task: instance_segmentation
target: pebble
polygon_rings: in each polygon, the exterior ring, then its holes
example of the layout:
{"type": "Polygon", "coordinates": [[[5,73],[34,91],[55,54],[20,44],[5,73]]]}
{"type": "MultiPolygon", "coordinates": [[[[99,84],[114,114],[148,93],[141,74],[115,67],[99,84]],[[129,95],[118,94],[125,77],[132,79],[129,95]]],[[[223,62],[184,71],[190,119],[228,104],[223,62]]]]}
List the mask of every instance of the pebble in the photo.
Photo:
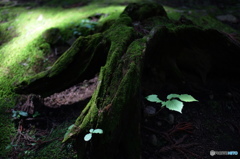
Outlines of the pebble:
{"type": "Polygon", "coordinates": [[[162,122],[158,121],[160,122],[157,122],[157,126],[160,126],[158,127],[162,126],[162,122]]]}
{"type": "Polygon", "coordinates": [[[221,21],[233,23],[237,23],[238,21],[238,19],[234,16],[230,14],[226,14],[228,15],[222,15],[216,16],[217,19],[221,21]]]}
{"type": "Polygon", "coordinates": [[[157,146],[158,140],[155,134],[153,134],[152,136],[151,134],[150,140],[152,145],[157,146]]]}
{"type": "Polygon", "coordinates": [[[168,123],[172,125],[173,123],[174,125],[174,115],[173,114],[169,114],[168,119],[167,118],[168,123]]]}
{"type": "Polygon", "coordinates": [[[154,115],[156,113],[156,109],[152,106],[147,106],[144,111],[145,115],[148,115],[146,116],[150,115],[154,115]]]}

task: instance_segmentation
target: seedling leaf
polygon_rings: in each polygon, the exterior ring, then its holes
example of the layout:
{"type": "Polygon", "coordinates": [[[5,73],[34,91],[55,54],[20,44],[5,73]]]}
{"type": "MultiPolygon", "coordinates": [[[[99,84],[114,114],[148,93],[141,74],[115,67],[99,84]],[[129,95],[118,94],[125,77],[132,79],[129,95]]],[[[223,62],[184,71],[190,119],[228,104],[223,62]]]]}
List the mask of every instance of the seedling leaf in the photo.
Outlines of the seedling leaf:
{"type": "Polygon", "coordinates": [[[96,129],[91,133],[94,133],[103,134],[103,130],[101,129],[96,129]]]}
{"type": "Polygon", "coordinates": [[[92,133],[93,133],[94,129],[90,129],[89,132],[92,133]]]}
{"type": "Polygon", "coordinates": [[[84,139],[85,141],[89,141],[92,137],[92,133],[89,133],[85,135],[84,139]]]}
{"type": "Polygon", "coordinates": [[[168,100],[166,103],[166,107],[170,110],[176,111],[182,113],[183,104],[184,103],[178,100],[174,99],[172,100],[168,100]]]}
{"type": "Polygon", "coordinates": [[[13,145],[8,145],[8,147],[7,145],[5,149],[7,150],[13,147],[11,146],[13,145]]]}
{"type": "Polygon", "coordinates": [[[190,102],[199,101],[197,100],[193,97],[191,95],[185,94],[183,94],[179,96],[179,99],[185,102],[190,102]]]}
{"type": "Polygon", "coordinates": [[[41,114],[37,111],[33,114],[33,118],[34,118],[40,115],[41,114]]]}
{"type": "Polygon", "coordinates": [[[69,130],[70,130],[76,125],[74,124],[73,124],[69,126],[68,129],[69,130]]]}
{"type": "Polygon", "coordinates": [[[178,94],[170,94],[167,96],[167,100],[168,98],[169,100],[173,98],[179,98],[180,95],[178,94]]]}
{"type": "Polygon", "coordinates": [[[166,102],[163,101],[162,103],[162,107],[166,106],[166,102]]]}
{"type": "Polygon", "coordinates": [[[28,116],[28,113],[23,111],[19,111],[19,115],[26,117],[28,116]]]}
{"type": "Polygon", "coordinates": [[[161,103],[163,101],[161,100],[156,96],[158,95],[152,94],[154,95],[150,95],[146,97],[147,100],[151,102],[161,103]]]}

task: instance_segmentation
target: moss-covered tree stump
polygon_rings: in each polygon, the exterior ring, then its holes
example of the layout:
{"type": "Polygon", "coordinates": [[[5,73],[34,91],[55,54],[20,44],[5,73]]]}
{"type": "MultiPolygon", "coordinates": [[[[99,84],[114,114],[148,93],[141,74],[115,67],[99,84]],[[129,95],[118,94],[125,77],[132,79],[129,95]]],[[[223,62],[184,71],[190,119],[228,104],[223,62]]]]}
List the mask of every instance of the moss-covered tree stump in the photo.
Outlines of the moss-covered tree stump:
{"type": "Polygon", "coordinates": [[[69,50],[64,53],[57,61],[49,71],[43,72],[28,80],[23,82],[17,86],[16,92],[25,94],[32,93],[38,94],[46,96],[58,91],[63,90],[86,78],[92,76],[100,70],[97,89],[95,91],[91,99],[66,135],[63,142],[73,142],[75,147],[78,152],[78,158],[125,159],[139,159],[141,154],[140,149],[140,133],[141,87],[148,82],[160,89],[163,84],[167,82],[172,81],[175,85],[183,87],[191,85],[195,88],[200,88],[207,84],[209,78],[224,76],[235,78],[235,75],[240,73],[240,64],[238,60],[240,57],[240,47],[239,42],[229,35],[215,30],[204,30],[192,23],[185,23],[181,21],[173,21],[169,20],[166,13],[161,5],[153,3],[135,4],[129,5],[115,22],[106,31],[88,36],[84,37],[79,37],[69,50]],[[94,135],[90,143],[83,140],[85,134],[87,134],[91,128],[101,128],[105,132],[101,135],[94,135]]]}

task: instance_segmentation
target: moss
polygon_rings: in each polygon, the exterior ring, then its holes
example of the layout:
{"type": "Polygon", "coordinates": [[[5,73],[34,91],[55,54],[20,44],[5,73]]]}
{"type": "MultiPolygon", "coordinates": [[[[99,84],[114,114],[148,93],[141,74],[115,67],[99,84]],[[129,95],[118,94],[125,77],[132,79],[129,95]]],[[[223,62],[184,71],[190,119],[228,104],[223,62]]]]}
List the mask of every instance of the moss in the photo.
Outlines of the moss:
{"type": "Polygon", "coordinates": [[[158,16],[162,16],[166,17],[167,15],[167,14],[164,9],[160,4],[154,3],[133,3],[129,5],[128,5],[123,12],[123,14],[126,14],[134,20],[132,21],[139,21],[144,20],[151,17],[158,16]]]}
{"type": "Polygon", "coordinates": [[[165,12],[166,10],[167,16],[170,18],[168,19],[177,20],[181,17],[182,14],[179,12],[178,12],[173,8],[166,6],[164,6],[165,12]]]}
{"type": "Polygon", "coordinates": [[[97,29],[96,30],[100,32],[106,31],[106,30],[110,28],[110,26],[112,26],[115,22],[115,21],[119,16],[121,12],[117,12],[119,11],[115,12],[109,13],[111,14],[107,16],[103,16],[101,17],[97,26],[97,29]]]}
{"type": "Polygon", "coordinates": [[[202,16],[197,18],[193,16],[189,16],[187,17],[195,23],[193,24],[195,24],[205,29],[215,29],[226,32],[230,33],[234,32],[238,32],[237,31],[233,29],[229,26],[228,26],[225,24],[224,24],[218,20],[210,16],[202,16]]]}
{"type": "Polygon", "coordinates": [[[19,159],[35,159],[39,158],[43,159],[47,159],[51,158],[60,159],[66,158],[71,159],[76,159],[77,157],[75,152],[73,149],[72,145],[68,144],[64,146],[61,141],[61,137],[63,137],[69,125],[73,122],[72,120],[68,120],[61,124],[56,128],[52,130],[52,134],[46,137],[41,139],[41,141],[51,141],[49,142],[48,142],[37,150],[38,151],[28,151],[28,154],[24,153],[19,154],[19,159]]]}
{"type": "Polygon", "coordinates": [[[115,22],[115,19],[109,19],[111,20],[107,20],[102,23],[98,25],[96,30],[99,32],[103,32],[110,28],[115,22]]]}
{"type": "Polygon", "coordinates": [[[52,45],[57,43],[58,41],[61,37],[60,30],[57,28],[52,28],[45,30],[42,34],[42,36],[46,42],[52,45]]]}
{"type": "MultiPolygon", "coordinates": [[[[157,25],[165,25],[168,29],[158,34],[163,38],[165,33],[171,35],[170,39],[163,39],[169,41],[180,34],[183,35],[187,32],[180,32],[185,28],[193,34],[190,39],[193,39],[202,34],[197,31],[198,30],[185,25],[180,25],[176,27],[174,23],[168,19],[163,9],[158,5],[154,4],[153,10],[149,10],[150,6],[142,7],[139,5],[134,6],[122,14],[119,19],[115,19],[124,8],[124,6],[105,6],[96,4],[76,9],[64,10],[61,8],[52,8],[42,7],[30,10],[21,7],[8,13],[5,18],[6,22],[0,24],[0,35],[4,37],[4,44],[0,49],[0,83],[2,88],[0,92],[1,107],[0,111],[1,117],[4,121],[0,130],[3,134],[0,139],[1,143],[0,156],[4,156],[5,152],[5,146],[10,142],[9,134],[12,134],[13,127],[8,115],[3,115],[6,109],[14,107],[14,103],[8,104],[6,100],[13,100],[12,91],[14,82],[21,81],[31,75],[36,75],[32,69],[34,65],[37,61],[41,61],[42,56],[49,53],[50,45],[43,41],[40,37],[45,29],[54,27],[59,29],[61,33],[64,33],[64,41],[68,40],[72,35],[72,27],[80,22],[80,20],[95,13],[114,13],[114,16],[105,24],[106,28],[102,30],[104,34],[97,34],[92,36],[79,38],[77,43],[82,40],[85,47],[83,48],[92,52],[100,38],[102,45],[97,49],[97,54],[101,55],[106,52],[109,52],[107,62],[105,66],[101,68],[98,87],[91,100],[77,120],[75,124],[83,129],[77,129],[73,130],[73,134],[78,135],[79,142],[83,141],[83,136],[90,128],[101,127],[107,132],[103,134],[103,143],[108,143],[116,136],[121,136],[119,140],[124,138],[120,132],[113,131],[124,126],[118,124],[118,119],[123,116],[117,116],[123,112],[128,112],[132,105],[136,104],[137,100],[127,103],[127,99],[131,99],[136,94],[135,90],[140,81],[134,78],[140,74],[138,68],[144,47],[145,39],[136,40],[132,43],[133,39],[136,38],[135,32],[132,25],[132,21],[147,19],[144,24],[152,23],[152,26],[157,25]],[[111,121],[103,124],[101,122],[107,120],[108,113],[113,114],[118,117],[111,121]],[[122,108],[123,104],[129,105],[129,108],[122,108]],[[11,28],[14,28],[15,32],[11,35],[11,28]],[[21,9],[22,14],[17,15],[21,9]],[[103,46],[110,46],[110,51],[109,49],[103,46]],[[10,30],[5,32],[6,28],[10,30]],[[12,40],[17,34],[18,36],[12,40]],[[152,18],[153,14],[156,17],[152,18]]],[[[30,83],[43,76],[49,75],[49,77],[54,77],[59,70],[64,68],[69,63],[62,59],[67,56],[63,56],[61,60],[57,62],[51,71],[47,72],[43,72],[26,82],[30,83]]],[[[38,158],[43,157],[49,158],[49,153],[56,158],[63,158],[62,154],[56,155],[61,150],[55,149],[54,145],[61,145],[57,141],[52,143],[45,149],[40,150],[39,154],[35,154],[38,158]]],[[[205,17],[207,19],[195,18],[198,21],[193,22],[205,28],[217,28],[224,30],[224,25],[219,27],[220,23],[216,25],[211,24],[214,20],[205,17]],[[204,21],[210,21],[206,24],[204,21]]],[[[167,13],[170,18],[177,19],[180,17],[179,13],[167,13]]],[[[125,139],[126,142],[132,138],[130,133],[125,139]]],[[[64,83],[65,79],[58,78],[64,83]]],[[[63,131],[66,131],[66,126],[64,126],[63,131]]],[[[73,47],[79,47],[75,43],[73,47]]],[[[133,148],[138,145],[132,145],[133,148]]],[[[72,54],[69,50],[67,53],[72,54]]],[[[104,17],[100,20],[104,21],[104,17]]],[[[92,65],[95,61],[88,65],[92,65]]],[[[48,87],[44,85],[42,88],[48,87]]],[[[176,42],[174,40],[171,44],[176,42]]],[[[166,51],[169,51],[167,47],[166,51]]],[[[81,143],[85,146],[85,143],[81,143]]],[[[59,133],[58,135],[63,136],[59,133]]]]}
{"type": "Polygon", "coordinates": [[[174,22],[168,18],[167,17],[157,16],[156,17],[148,18],[148,19],[144,21],[143,25],[147,27],[144,27],[148,30],[152,30],[154,27],[159,26],[165,26],[169,28],[173,27],[177,24],[174,24],[174,22]]]}
{"type": "Polygon", "coordinates": [[[93,119],[89,118],[94,116],[90,115],[86,116],[88,117],[84,117],[88,114],[85,114],[90,111],[91,107],[99,109],[102,107],[100,103],[103,102],[100,98],[96,99],[96,97],[102,96],[104,97],[107,93],[107,92],[103,90],[106,89],[102,86],[106,86],[107,83],[111,81],[108,80],[106,81],[103,76],[104,75],[109,73],[109,75],[111,71],[115,69],[116,65],[118,64],[118,60],[124,52],[127,47],[133,38],[134,34],[133,29],[130,27],[126,26],[126,24],[129,24],[129,20],[131,20],[127,17],[123,17],[123,18],[118,19],[114,25],[109,29],[105,32],[103,34],[106,38],[110,40],[111,44],[108,56],[108,59],[114,59],[114,61],[112,60],[106,60],[108,61],[104,67],[101,70],[99,77],[99,85],[93,96],[91,100],[83,111],[79,118],[76,121],[75,125],[79,126],[82,130],[82,126],[79,125],[84,121],[89,121],[93,119]]]}
{"type": "MultiPolygon", "coordinates": [[[[146,38],[134,41],[129,47],[129,45],[135,35],[132,27],[129,27],[129,17],[125,16],[121,17],[104,33],[105,37],[111,41],[111,46],[108,55],[108,59],[106,65],[101,68],[98,86],[93,95],[90,101],[76,121],[75,124],[80,131],[76,131],[76,128],[73,128],[68,137],[64,138],[64,142],[69,141],[70,137],[78,136],[76,140],[79,150],[79,158],[84,157],[86,145],[83,142],[83,136],[87,133],[90,128],[101,128],[105,131],[98,144],[102,143],[100,147],[112,146],[112,143],[119,141],[114,141],[119,134],[120,138],[124,137],[116,130],[126,127],[122,124],[128,121],[120,122],[127,119],[122,116],[127,110],[135,112],[135,108],[129,102],[137,96],[140,80],[140,65],[142,56],[145,46],[146,38]],[[111,116],[107,115],[111,113],[111,116]]],[[[135,150],[141,151],[137,147],[137,142],[133,141],[131,137],[127,138],[128,139],[135,144],[135,150]]],[[[108,157],[115,153],[114,152],[106,153],[108,157]]],[[[136,132],[136,127],[133,126],[134,131],[136,132]]],[[[128,152],[129,156],[133,155],[129,152],[128,152]]],[[[104,158],[107,156],[99,156],[104,158]]],[[[136,100],[132,102],[135,104],[136,100]]],[[[109,150],[102,150],[107,152],[109,150]]],[[[99,147],[95,145],[94,147],[99,147]]]]}
{"type": "MultiPolygon", "coordinates": [[[[59,28],[60,32],[65,34],[68,30],[67,40],[72,35],[72,31],[69,28],[90,15],[97,13],[120,13],[124,8],[124,6],[106,6],[94,4],[79,8],[68,9],[58,8],[41,7],[28,9],[20,6],[16,7],[0,7],[1,18],[0,16],[0,37],[1,35],[0,44],[0,83],[1,87],[0,94],[0,130],[2,134],[0,137],[0,156],[4,158],[8,158],[7,155],[8,150],[4,149],[10,144],[10,137],[15,135],[15,129],[11,119],[11,113],[5,113],[14,107],[16,96],[13,92],[14,84],[24,80],[36,74],[36,73],[33,69],[36,63],[41,61],[45,55],[50,53],[50,45],[44,41],[41,36],[44,31],[49,28],[59,28]]],[[[49,152],[47,158],[51,158],[59,153],[61,149],[57,149],[53,154],[49,152]]],[[[56,148],[54,144],[58,145],[60,144],[53,143],[49,149],[56,148]]],[[[42,158],[40,154],[44,153],[39,151],[39,154],[37,158],[42,158]]]]}
{"type": "Polygon", "coordinates": [[[40,43],[39,49],[42,51],[44,56],[49,55],[51,52],[51,45],[50,47],[49,43],[42,43],[41,45],[40,43]]]}
{"type": "Polygon", "coordinates": [[[55,92],[63,90],[72,85],[76,83],[84,78],[89,78],[93,76],[99,71],[100,67],[105,63],[107,52],[109,48],[108,44],[108,40],[103,39],[103,35],[99,33],[85,37],[79,37],[74,43],[54,64],[50,70],[40,73],[27,80],[20,83],[16,88],[16,92],[23,93],[32,93],[41,94],[42,96],[46,96],[51,94],[55,92]],[[94,65],[91,64],[94,63],[94,65]]]}
{"type": "MultiPolygon", "coordinates": [[[[137,73],[140,66],[141,58],[143,56],[143,52],[145,48],[145,39],[141,39],[135,41],[129,46],[126,54],[124,54],[119,63],[118,66],[113,73],[111,80],[111,84],[109,84],[107,88],[107,83],[105,84],[107,97],[104,102],[97,102],[103,106],[107,106],[107,105],[111,104],[113,108],[108,111],[111,111],[111,116],[113,116],[114,120],[109,121],[104,127],[106,127],[106,130],[111,130],[118,125],[119,119],[120,118],[122,117],[118,115],[123,113],[123,106],[127,104],[126,102],[130,100],[132,95],[136,93],[132,93],[137,89],[136,87],[139,83],[140,78],[136,78],[141,74],[136,75],[134,79],[133,75],[131,78],[132,73],[137,73]],[[131,82],[127,80],[134,80],[134,83],[133,81],[131,82]],[[140,64],[137,67],[136,64],[140,64]],[[124,81],[126,80],[128,81],[129,82],[124,81]],[[107,99],[109,98],[110,100],[107,99]]],[[[100,106],[99,105],[100,109],[101,109],[105,108],[100,106]]],[[[104,83],[102,83],[103,88],[104,87],[104,83]]],[[[109,115],[108,118],[107,120],[109,120],[109,115]]],[[[98,122],[101,123],[101,120],[98,122]]],[[[113,57],[111,58],[115,58],[117,57],[113,57]]],[[[110,142],[111,138],[109,138],[110,142]]],[[[110,67],[111,65],[107,66],[110,67]]],[[[105,79],[107,78],[106,76],[105,79]]]]}
{"type": "MultiPolygon", "coordinates": [[[[124,8],[121,6],[108,6],[110,7],[95,5],[91,5],[80,9],[84,11],[82,12],[78,9],[64,10],[60,8],[56,8],[52,9],[45,7],[36,8],[31,10],[27,10],[24,8],[11,8],[11,13],[7,9],[6,14],[12,13],[16,16],[9,16],[8,21],[4,23],[1,23],[0,27],[5,31],[1,31],[1,34],[9,35],[15,31],[20,35],[12,40],[7,44],[5,40],[4,41],[7,45],[1,46],[0,55],[0,68],[8,68],[12,71],[19,73],[13,75],[14,79],[11,80],[12,84],[16,78],[21,78],[27,76],[26,67],[20,65],[19,68],[19,63],[26,61],[34,59],[34,56],[40,53],[41,57],[41,50],[39,50],[39,46],[42,42],[38,43],[39,37],[45,29],[52,28],[59,28],[61,32],[67,30],[72,33],[68,26],[70,26],[80,22],[82,18],[90,14],[98,13],[117,12],[122,10],[124,8]],[[6,32],[5,30],[9,27],[13,29],[6,32]],[[10,51],[12,53],[6,53],[10,51]]],[[[32,67],[30,64],[28,69],[32,67]]],[[[69,37],[64,40],[69,40],[69,37]]],[[[8,75],[4,74],[3,77],[8,75]]],[[[29,75],[32,75],[32,71],[29,75]]],[[[12,37],[6,39],[10,39],[12,37]]],[[[46,50],[44,49],[42,52],[46,50]]]]}
{"type": "Polygon", "coordinates": [[[14,126],[14,125],[10,119],[11,117],[11,112],[7,113],[6,114],[6,110],[10,110],[10,108],[14,106],[14,98],[13,94],[12,96],[7,95],[9,96],[1,96],[0,99],[0,130],[1,134],[0,139],[0,156],[4,158],[8,158],[7,156],[11,149],[12,148],[7,148],[7,146],[12,146],[10,145],[11,141],[11,137],[13,137],[14,136],[16,132],[14,126]],[[2,113],[3,112],[5,113],[2,113]]]}

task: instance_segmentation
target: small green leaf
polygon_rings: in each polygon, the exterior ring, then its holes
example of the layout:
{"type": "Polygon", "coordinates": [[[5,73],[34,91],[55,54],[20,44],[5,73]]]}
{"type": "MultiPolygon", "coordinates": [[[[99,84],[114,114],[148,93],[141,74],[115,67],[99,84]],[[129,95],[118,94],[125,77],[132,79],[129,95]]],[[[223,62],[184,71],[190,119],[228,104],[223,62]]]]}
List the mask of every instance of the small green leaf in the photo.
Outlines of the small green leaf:
{"type": "Polygon", "coordinates": [[[73,124],[69,126],[68,129],[69,130],[70,130],[76,125],[74,124],[73,124]]]}
{"type": "Polygon", "coordinates": [[[72,128],[75,127],[75,124],[73,124],[69,126],[67,131],[64,136],[64,138],[65,138],[71,134],[72,134],[71,131],[72,128]]]}
{"type": "Polygon", "coordinates": [[[89,141],[92,137],[92,133],[89,133],[85,135],[84,139],[85,141],[89,141]]]}
{"type": "Polygon", "coordinates": [[[5,149],[7,150],[13,147],[11,146],[13,145],[8,145],[8,147],[7,145],[5,149]]]}
{"type": "Polygon", "coordinates": [[[162,103],[162,107],[166,106],[166,102],[163,101],[162,103]]]}
{"type": "Polygon", "coordinates": [[[12,110],[13,115],[12,116],[13,118],[17,117],[18,113],[18,111],[12,110]]]}
{"type": "Polygon", "coordinates": [[[40,115],[41,114],[37,111],[33,114],[33,118],[34,118],[40,115]]]}
{"type": "Polygon", "coordinates": [[[23,111],[19,111],[19,115],[26,117],[28,116],[28,113],[23,111]]]}
{"type": "Polygon", "coordinates": [[[96,129],[91,133],[94,133],[103,134],[103,130],[101,129],[96,129]]]}
{"type": "Polygon", "coordinates": [[[163,101],[161,100],[156,96],[158,95],[152,94],[154,95],[150,95],[146,97],[147,100],[151,102],[161,103],[163,101]]]}
{"type": "Polygon", "coordinates": [[[178,94],[170,94],[167,96],[167,100],[168,98],[169,100],[173,98],[179,98],[180,95],[178,94]]]}
{"type": "Polygon", "coordinates": [[[183,104],[184,103],[178,100],[174,99],[172,100],[170,100],[166,102],[166,107],[170,110],[176,111],[182,113],[183,104]]]}
{"type": "Polygon", "coordinates": [[[93,133],[94,129],[90,129],[89,132],[92,133],[93,133]]]}
{"type": "Polygon", "coordinates": [[[190,102],[199,101],[197,100],[190,95],[186,94],[183,94],[179,96],[179,99],[185,102],[190,102]]]}

